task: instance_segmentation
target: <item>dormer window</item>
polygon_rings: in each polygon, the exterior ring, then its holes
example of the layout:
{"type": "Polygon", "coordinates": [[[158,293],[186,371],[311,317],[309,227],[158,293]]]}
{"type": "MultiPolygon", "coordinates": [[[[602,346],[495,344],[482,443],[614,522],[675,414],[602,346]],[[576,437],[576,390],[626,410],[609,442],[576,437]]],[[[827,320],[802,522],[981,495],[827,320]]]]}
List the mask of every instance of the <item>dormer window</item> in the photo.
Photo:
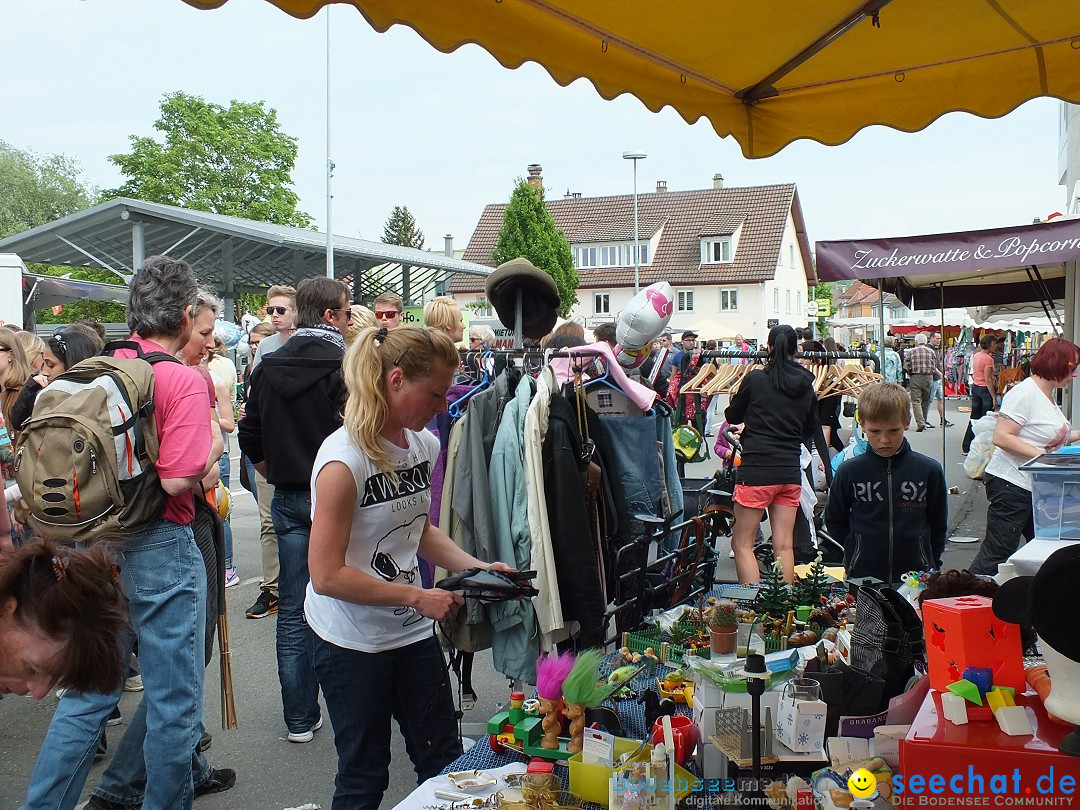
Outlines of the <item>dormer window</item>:
{"type": "Polygon", "coordinates": [[[701,262],[705,264],[728,263],[732,261],[733,250],[731,237],[723,237],[721,238],[710,238],[701,240],[701,262]]]}

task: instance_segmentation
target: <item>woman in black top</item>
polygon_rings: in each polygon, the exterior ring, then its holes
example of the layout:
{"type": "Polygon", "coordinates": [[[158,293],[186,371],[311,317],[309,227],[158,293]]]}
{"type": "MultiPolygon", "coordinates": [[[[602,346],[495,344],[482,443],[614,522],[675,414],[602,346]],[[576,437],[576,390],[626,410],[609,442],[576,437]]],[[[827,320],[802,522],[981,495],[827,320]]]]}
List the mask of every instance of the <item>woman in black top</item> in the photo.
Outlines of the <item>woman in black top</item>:
{"type": "Polygon", "coordinates": [[[775,557],[781,562],[785,580],[792,583],[794,571],[793,532],[801,491],[802,471],[800,463],[800,447],[818,425],[818,408],[813,386],[813,374],[793,361],[798,342],[793,327],[782,325],[773,328],[769,334],[765,369],[748,372],[724,414],[740,437],[743,449],[734,496],[735,521],[732,540],[737,572],[741,583],[750,584],[760,580],[753,545],[763,513],[768,508],[775,557]]]}

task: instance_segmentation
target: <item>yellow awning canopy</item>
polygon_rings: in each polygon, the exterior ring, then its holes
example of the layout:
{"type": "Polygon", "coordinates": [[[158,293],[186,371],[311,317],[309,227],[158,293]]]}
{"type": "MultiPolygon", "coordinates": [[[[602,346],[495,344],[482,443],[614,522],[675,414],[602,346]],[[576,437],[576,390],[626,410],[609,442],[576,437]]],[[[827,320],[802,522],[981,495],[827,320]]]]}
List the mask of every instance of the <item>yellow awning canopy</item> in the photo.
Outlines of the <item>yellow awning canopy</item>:
{"type": "MultiPolygon", "coordinates": [[[[770,3],[759,0],[664,2],[656,0],[338,0],[356,7],[380,33],[399,23],[409,26],[440,51],[451,52],[468,43],[479,44],[509,69],[531,60],[542,65],[561,86],[585,76],[607,100],[629,92],[655,112],[670,105],[689,123],[706,116],[720,136],[734,136],[746,157],[768,157],[800,137],[834,145],[845,142],[863,127],[879,124],[910,132],[918,131],[946,112],[964,110],[987,118],[1000,117],[1033,97],[1048,96],[1080,104],[1080,4],[1073,0],[791,0],[770,3]]],[[[267,0],[295,17],[310,17],[326,5],[328,0],[267,0]]],[[[227,0],[185,0],[198,8],[219,7],[227,0]]]]}

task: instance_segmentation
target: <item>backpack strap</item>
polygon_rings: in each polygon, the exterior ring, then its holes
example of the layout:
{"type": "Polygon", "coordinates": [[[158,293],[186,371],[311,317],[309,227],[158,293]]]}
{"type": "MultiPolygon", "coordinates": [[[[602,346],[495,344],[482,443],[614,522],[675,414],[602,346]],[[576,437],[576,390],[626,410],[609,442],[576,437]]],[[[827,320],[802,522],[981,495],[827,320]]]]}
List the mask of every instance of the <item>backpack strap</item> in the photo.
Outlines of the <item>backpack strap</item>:
{"type": "Polygon", "coordinates": [[[100,353],[103,356],[115,356],[116,352],[120,350],[130,350],[136,352],[137,358],[144,359],[144,353],[141,346],[137,342],[130,340],[121,340],[117,341],[112,341],[105,344],[100,353]]]}

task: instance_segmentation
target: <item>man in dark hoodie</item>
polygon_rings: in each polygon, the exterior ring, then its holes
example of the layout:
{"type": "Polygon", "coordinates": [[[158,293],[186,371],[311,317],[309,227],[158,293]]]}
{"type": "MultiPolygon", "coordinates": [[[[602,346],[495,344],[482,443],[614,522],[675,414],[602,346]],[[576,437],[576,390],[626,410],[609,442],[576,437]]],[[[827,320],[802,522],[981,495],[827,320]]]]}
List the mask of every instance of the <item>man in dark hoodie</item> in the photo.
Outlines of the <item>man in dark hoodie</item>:
{"type": "Polygon", "coordinates": [[[904,434],[910,423],[910,399],[905,389],[894,383],[881,383],[865,387],[858,400],[858,418],[869,444],[866,452],[842,463],[832,481],[825,517],[826,529],[845,547],[845,565],[849,581],[871,577],[890,584],[898,583],[906,572],[940,568],[946,540],[948,507],[944,473],[938,462],[912,450],[904,434]]]}
{"type": "Polygon", "coordinates": [[[241,450],[275,488],[271,510],[279,551],[279,605],[276,642],[279,676],[289,742],[308,743],[322,724],[313,659],[313,635],[304,618],[304,601],[309,578],[307,557],[311,520],[310,480],[314,461],[323,440],[341,426],[345,395],[341,366],[345,348],[343,334],[351,316],[346,285],[324,276],[302,280],[296,289],[295,333],[286,344],[264,359],[252,374],[245,416],[240,422],[238,437],[241,450]]]}
{"type": "Polygon", "coordinates": [[[797,345],[796,331],[790,326],[781,324],[771,330],[768,337],[768,357],[764,370],[753,370],[746,375],[725,412],[725,419],[741,437],[742,453],[734,497],[735,504],[732,543],[739,579],[742,584],[756,583],[760,579],[753,547],[763,512],[768,509],[774,555],[780,561],[785,579],[791,584],[794,574],[793,533],[801,496],[802,470],[800,460],[802,444],[810,438],[818,423],[818,404],[813,388],[813,374],[794,361],[797,345]]]}

